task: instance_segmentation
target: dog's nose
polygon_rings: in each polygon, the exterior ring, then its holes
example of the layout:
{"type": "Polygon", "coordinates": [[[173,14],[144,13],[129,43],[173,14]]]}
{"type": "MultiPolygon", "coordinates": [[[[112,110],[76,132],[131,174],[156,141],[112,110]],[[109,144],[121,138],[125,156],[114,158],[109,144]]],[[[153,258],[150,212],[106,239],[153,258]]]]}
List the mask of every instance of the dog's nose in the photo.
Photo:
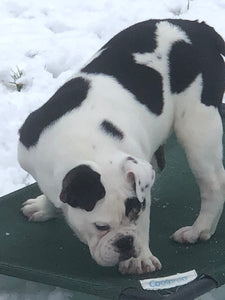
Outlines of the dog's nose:
{"type": "Polygon", "coordinates": [[[132,257],[136,257],[136,252],[134,248],[134,240],[133,236],[124,236],[115,242],[115,246],[116,246],[120,253],[120,255],[119,260],[122,261],[126,260],[132,257]]]}
{"type": "Polygon", "coordinates": [[[126,252],[130,251],[133,247],[134,240],[133,236],[125,236],[121,238],[115,242],[115,246],[119,249],[120,252],[126,252]]]}

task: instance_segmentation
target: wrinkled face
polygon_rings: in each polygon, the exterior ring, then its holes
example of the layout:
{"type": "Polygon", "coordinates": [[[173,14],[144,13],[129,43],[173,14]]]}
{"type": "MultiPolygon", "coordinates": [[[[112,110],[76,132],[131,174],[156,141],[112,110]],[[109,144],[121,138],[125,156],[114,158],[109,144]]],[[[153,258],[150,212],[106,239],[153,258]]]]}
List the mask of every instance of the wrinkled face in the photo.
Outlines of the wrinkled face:
{"type": "Polygon", "coordinates": [[[105,266],[114,266],[119,262],[139,255],[141,250],[141,241],[139,240],[140,220],[150,207],[150,189],[154,181],[155,173],[149,163],[128,156],[115,166],[104,166],[104,169],[100,171],[89,164],[82,164],[71,170],[64,178],[60,199],[66,203],[64,211],[67,222],[81,240],[88,245],[92,256],[98,264],[105,266]]]}

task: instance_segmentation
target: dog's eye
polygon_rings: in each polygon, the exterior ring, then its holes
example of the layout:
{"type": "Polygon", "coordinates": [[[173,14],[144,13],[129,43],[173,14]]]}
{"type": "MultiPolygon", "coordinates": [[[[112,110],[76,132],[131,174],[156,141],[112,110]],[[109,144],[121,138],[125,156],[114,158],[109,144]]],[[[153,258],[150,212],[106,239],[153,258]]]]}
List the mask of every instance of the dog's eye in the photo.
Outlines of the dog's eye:
{"type": "Polygon", "coordinates": [[[95,228],[96,226],[97,230],[102,231],[108,231],[110,228],[110,226],[106,224],[104,225],[102,225],[95,223],[95,228]]]}

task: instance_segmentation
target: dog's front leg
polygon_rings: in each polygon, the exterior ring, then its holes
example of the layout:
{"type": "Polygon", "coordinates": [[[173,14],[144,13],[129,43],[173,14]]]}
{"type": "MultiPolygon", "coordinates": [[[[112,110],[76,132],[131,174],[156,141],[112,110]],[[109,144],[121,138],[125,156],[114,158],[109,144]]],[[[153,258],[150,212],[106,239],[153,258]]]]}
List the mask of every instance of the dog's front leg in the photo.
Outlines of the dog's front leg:
{"type": "Polygon", "coordinates": [[[137,249],[140,249],[138,257],[133,257],[127,260],[120,262],[119,267],[119,271],[123,274],[142,274],[155,271],[161,269],[161,264],[157,257],[152,254],[149,248],[149,235],[150,215],[150,200],[145,209],[141,214],[136,222],[137,222],[137,245],[135,245],[137,249]]]}
{"type": "Polygon", "coordinates": [[[28,217],[29,221],[38,222],[43,222],[59,216],[60,212],[60,210],[56,208],[44,194],[41,195],[33,199],[29,199],[22,204],[22,206],[21,210],[26,217],[28,217]]]}

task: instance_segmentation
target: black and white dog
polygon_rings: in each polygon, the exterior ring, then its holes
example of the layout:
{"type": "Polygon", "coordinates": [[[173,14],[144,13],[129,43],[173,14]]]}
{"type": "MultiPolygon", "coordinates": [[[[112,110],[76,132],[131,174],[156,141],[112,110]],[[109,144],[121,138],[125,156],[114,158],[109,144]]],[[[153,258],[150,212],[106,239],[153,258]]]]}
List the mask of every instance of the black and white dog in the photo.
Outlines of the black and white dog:
{"type": "Polygon", "coordinates": [[[48,102],[29,115],[21,129],[18,150],[18,156],[21,166],[35,178],[44,195],[25,201],[22,211],[32,221],[44,221],[55,217],[58,209],[62,210],[67,222],[81,240],[88,245],[92,256],[100,265],[107,266],[118,265],[121,273],[145,273],[161,268],[160,261],[149,251],[150,189],[154,182],[155,173],[150,163],[156,151],[174,130],[179,141],[184,148],[191,168],[199,185],[201,196],[201,209],[199,215],[193,225],[181,228],[173,234],[174,240],[183,243],[194,243],[198,240],[208,240],[214,233],[222,211],[225,195],[225,173],[222,162],[222,137],[223,131],[220,112],[225,83],[225,67],[221,54],[225,55],[225,47],[223,39],[210,27],[196,21],[166,19],[145,21],[132,26],[118,34],[108,42],[78,74],[60,88],[48,102]]]}

